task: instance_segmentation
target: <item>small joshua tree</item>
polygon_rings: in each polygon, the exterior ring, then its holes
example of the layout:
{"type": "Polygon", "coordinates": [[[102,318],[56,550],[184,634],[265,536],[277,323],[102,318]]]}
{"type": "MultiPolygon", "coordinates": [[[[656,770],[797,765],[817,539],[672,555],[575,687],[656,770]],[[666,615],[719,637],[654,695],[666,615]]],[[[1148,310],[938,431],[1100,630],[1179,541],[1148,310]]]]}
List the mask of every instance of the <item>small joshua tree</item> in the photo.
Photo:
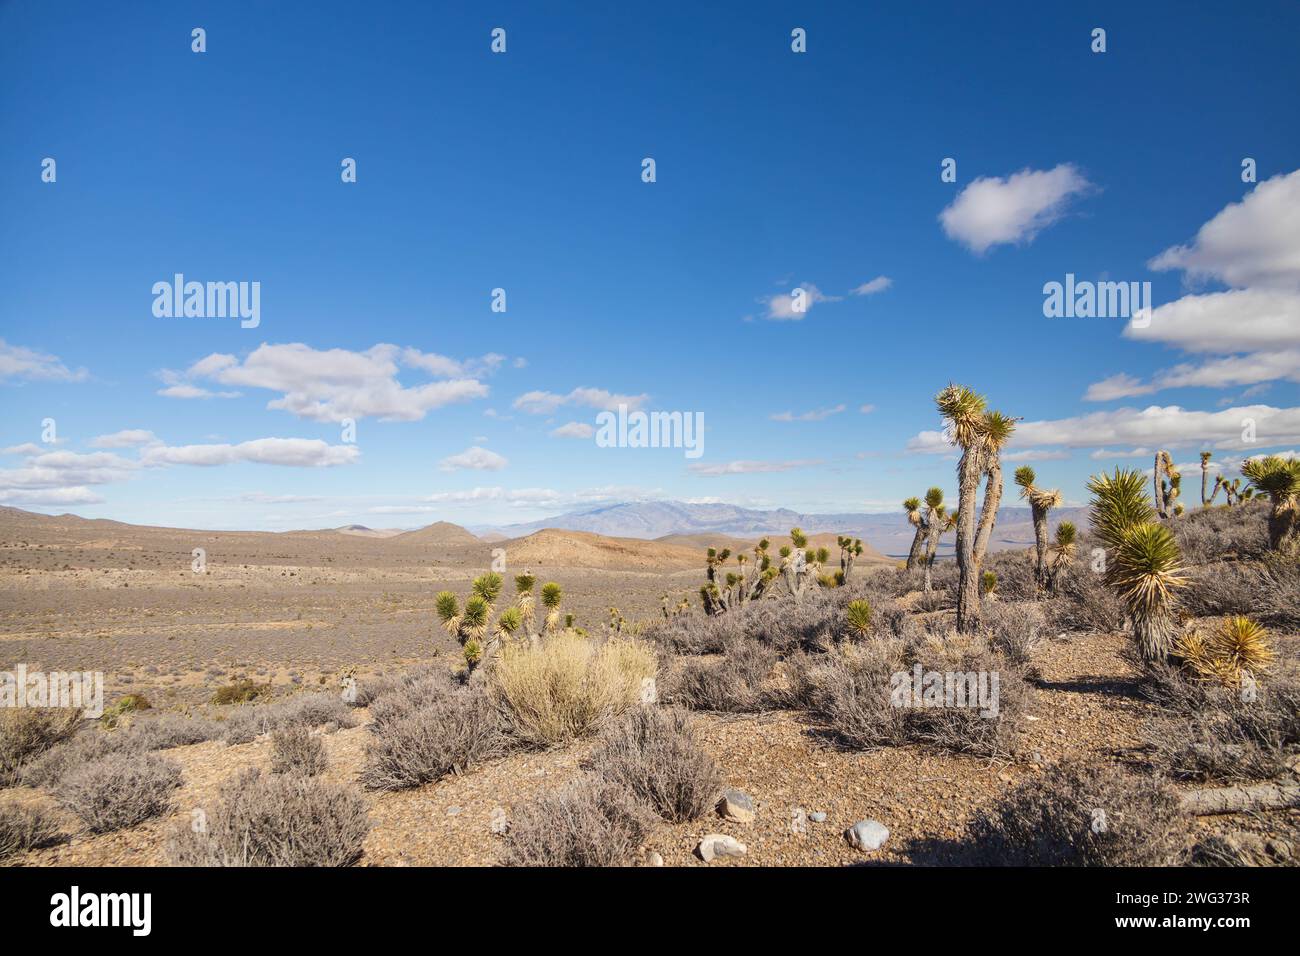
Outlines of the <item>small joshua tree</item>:
{"type": "MultiPolygon", "coordinates": [[[[1212,499],[1207,490],[1208,485],[1209,465],[1213,453],[1209,451],[1202,451],[1200,454],[1200,465],[1202,477],[1201,490],[1202,508],[1209,507],[1212,499]]],[[[1215,492],[1217,494],[1218,486],[1218,482],[1216,479],[1215,492]]]]}
{"type": "Polygon", "coordinates": [[[925,549],[923,558],[924,576],[924,590],[928,592],[932,589],[932,571],[940,539],[943,533],[955,527],[955,515],[947,514],[942,489],[933,486],[927,492],[925,499],[925,507],[921,511],[921,526],[925,533],[925,549]]]}
{"type": "Polygon", "coordinates": [[[863,546],[861,540],[844,536],[837,536],[837,543],[840,550],[840,570],[837,576],[837,583],[842,586],[849,579],[855,558],[861,555],[863,551],[863,546]]]}
{"type": "Polygon", "coordinates": [[[1153,477],[1155,496],[1155,507],[1158,517],[1162,520],[1168,520],[1174,515],[1175,503],[1180,493],[1181,475],[1175,465],[1169,452],[1164,450],[1156,452],[1153,477]]]}
{"type": "Polygon", "coordinates": [[[516,605],[520,611],[522,627],[526,633],[532,633],[535,625],[535,598],[533,592],[536,580],[530,570],[525,569],[523,573],[515,576],[516,598],[516,605]]]}
{"type": "MultiPolygon", "coordinates": [[[[780,553],[782,560],[780,571],[790,592],[796,601],[801,601],[806,589],[811,581],[817,580],[820,570],[818,553],[809,549],[806,535],[797,527],[791,529],[790,535],[793,546],[781,548],[780,553]]],[[[820,553],[826,554],[825,548],[820,553]]]]}
{"type": "Polygon", "coordinates": [[[1021,497],[1029,501],[1035,533],[1036,547],[1036,558],[1035,581],[1040,592],[1047,587],[1048,575],[1047,557],[1048,547],[1048,514],[1051,509],[1060,506],[1062,499],[1060,490],[1046,490],[1035,487],[1036,475],[1032,467],[1022,466],[1015,471],[1015,482],[1021,489],[1021,497]]]}
{"type": "Polygon", "coordinates": [[[1251,494],[1256,490],[1270,497],[1271,509],[1268,526],[1270,548],[1291,558],[1300,553],[1300,459],[1284,459],[1276,454],[1248,460],[1242,465],[1241,472],[1250,483],[1251,494]]]}
{"type": "Polygon", "coordinates": [[[1073,522],[1063,521],[1057,527],[1054,541],[1050,549],[1050,563],[1048,567],[1047,584],[1049,591],[1055,591],[1056,583],[1061,573],[1070,566],[1076,553],[1077,529],[1073,522]]]}
{"type": "Polygon", "coordinates": [[[541,596],[543,606],[546,610],[545,623],[545,629],[548,634],[557,629],[560,623],[561,617],[559,609],[562,597],[562,588],[558,583],[548,582],[542,586],[541,596]]]}
{"type": "Polygon", "coordinates": [[[870,631],[872,610],[869,602],[863,598],[849,602],[845,609],[846,617],[846,624],[850,633],[859,638],[866,637],[870,631]]]}
{"type": "Polygon", "coordinates": [[[472,674],[485,664],[493,660],[501,642],[520,634],[525,629],[525,612],[517,605],[504,608],[493,622],[494,603],[500,596],[504,582],[500,574],[489,572],[474,579],[471,585],[471,592],[462,609],[454,592],[444,590],[435,597],[435,609],[445,630],[460,642],[468,671],[472,674]]]}
{"type": "Polygon", "coordinates": [[[1093,496],[1091,521],[1094,533],[1108,551],[1104,580],[1125,603],[1140,656],[1147,661],[1160,661],[1169,658],[1176,630],[1174,611],[1177,591],[1186,586],[1179,549],[1171,529],[1155,520],[1156,514],[1143,489],[1144,479],[1138,471],[1117,469],[1113,476],[1103,474],[1091,477],[1087,486],[1093,496]]]}
{"type": "Polygon", "coordinates": [[[922,524],[921,499],[915,497],[909,497],[902,503],[909,522],[915,529],[914,537],[906,564],[906,569],[910,571],[917,566],[921,558],[925,537],[925,530],[922,524]]]}
{"type": "Polygon", "coordinates": [[[754,547],[752,560],[743,553],[736,555],[736,571],[728,571],[724,564],[731,555],[730,549],[707,549],[706,584],[701,587],[700,594],[707,614],[716,615],[745,603],[762,598],[778,573],[768,552],[771,543],[765,537],[754,547]]]}

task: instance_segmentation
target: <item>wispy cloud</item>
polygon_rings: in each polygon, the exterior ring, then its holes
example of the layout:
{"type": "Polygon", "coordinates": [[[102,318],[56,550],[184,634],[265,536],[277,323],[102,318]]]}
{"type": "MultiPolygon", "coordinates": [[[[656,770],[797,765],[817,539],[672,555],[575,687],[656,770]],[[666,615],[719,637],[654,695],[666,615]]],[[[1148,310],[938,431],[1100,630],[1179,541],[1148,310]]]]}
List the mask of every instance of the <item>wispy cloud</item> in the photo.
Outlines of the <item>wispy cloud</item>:
{"type": "Polygon", "coordinates": [[[770,420],[782,422],[810,422],[821,421],[846,411],[846,405],[840,404],[833,407],[812,410],[798,414],[788,411],[772,414],[770,420]]]}
{"type": "Polygon", "coordinates": [[[0,381],[58,381],[73,382],[86,380],[88,373],[84,368],[73,370],[66,367],[58,357],[28,348],[7,343],[4,339],[0,339],[0,381]]]}
{"type": "Polygon", "coordinates": [[[702,476],[715,476],[782,472],[818,466],[825,464],[823,459],[803,459],[799,460],[777,461],[739,460],[724,463],[710,464],[697,463],[688,466],[689,471],[702,476]]]}
{"type": "Polygon", "coordinates": [[[447,472],[463,470],[487,470],[494,471],[504,469],[509,462],[504,456],[479,446],[472,446],[464,451],[444,458],[439,464],[440,470],[447,472]]]}
{"type": "Polygon", "coordinates": [[[620,404],[625,405],[631,410],[639,409],[649,398],[647,394],[634,395],[613,393],[603,389],[584,387],[577,387],[565,395],[540,390],[530,391],[518,397],[512,407],[528,414],[551,414],[562,406],[579,406],[602,410],[616,410],[620,404]]]}

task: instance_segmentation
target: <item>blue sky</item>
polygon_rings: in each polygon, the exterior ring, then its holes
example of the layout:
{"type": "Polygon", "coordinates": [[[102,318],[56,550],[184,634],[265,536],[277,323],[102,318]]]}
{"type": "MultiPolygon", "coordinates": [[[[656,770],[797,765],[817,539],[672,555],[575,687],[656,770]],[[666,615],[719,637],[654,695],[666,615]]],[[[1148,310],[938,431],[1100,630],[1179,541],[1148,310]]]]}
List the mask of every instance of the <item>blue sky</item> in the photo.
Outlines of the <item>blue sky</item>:
{"type": "Polygon", "coordinates": [[[1080,504],[1087,474],[1116,464],[1146,468],[1160,446],[1185,463],[1209,447],[1228,470],[1245,455],[1300,448],[1300,73],[1297,5],[1098,4],[1085,11],[1040,4],[828,5],[635,6],[352,4],[10,3],[0,4],[0,402],[0,504],[143,523],[218,528],[413,526],[440,519],[478,525],[532,519],[589,503],[655,496],[826,511],[885,510],[934,483],[953,490],[953,463],[938,437],[932,396],[951,379],[971,384],[1024,423],[1008,454],[1080,504]],[[704,413],[704,456],[688,460],[680,449],[602,448],[583,434],[620,395],[639,409],[704,413]],[[1156,311],[1145,329],[1120,318],[1045,318],[1043,285],[1070,274],[1083,281],[1151,282],[1156,311]],[[242,329],[237,318],[155,317],[152,286],[178,273],[191,280],[260,282],[260,325],[242,329]],[[814,299],[802,315],[783,307],[796,287],[814,299]],[[343,158],[357,160],[357,182],[340,181],[343,158]],[[506,29],[506,53],[489,50],[494,27],[506,29]],[[192,28],[206,29],[206,53],[191,51],[192,28]],[[791,51],[793,28],[806,29],[807,53],[791,51]],[[507,312],[490,310],[492,289],[506,290],[507,312]],[[356,418],[356,442],[344,442],[340,419],[356,418]],[[1095,27],[1106,29],[1106,52],[1091,52],[1095,27]],[[1245,157],[1255,159],[1257,183],[1241,180],[1245,157]],[[643,158],[655,159],[656,182],[642,182],[643,158]],[[956,159],[956,183],[940,180],[947,157],[956,159]],[[44,158],[55,159],[55,182],[41,180],[44,158]]]}

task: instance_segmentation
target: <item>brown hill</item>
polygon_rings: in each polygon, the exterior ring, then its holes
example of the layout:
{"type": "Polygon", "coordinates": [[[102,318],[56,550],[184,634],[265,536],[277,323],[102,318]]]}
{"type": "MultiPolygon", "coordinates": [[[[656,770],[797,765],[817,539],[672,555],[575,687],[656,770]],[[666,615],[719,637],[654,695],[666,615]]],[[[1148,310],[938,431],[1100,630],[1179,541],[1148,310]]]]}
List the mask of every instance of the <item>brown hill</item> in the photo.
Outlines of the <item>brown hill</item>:
{"type": "Polygon", "coordinates": [[[394,535],[392,540],[402,544],[413,544],[440,547],[450,547],[481,544],[481,540],[461,526],[452,523],[440,521],[419,529],[394,535]]]}
{"type": "Polygon", "coordinates": [[[534,567],[601,568],[615,570],[667,571],[698,567],[702,564],[701,549],[643,539],[613,538],[585,532],[544,529],[527,536],[507,541],[500,545],[506,549],[511,567],[534,567]]]}

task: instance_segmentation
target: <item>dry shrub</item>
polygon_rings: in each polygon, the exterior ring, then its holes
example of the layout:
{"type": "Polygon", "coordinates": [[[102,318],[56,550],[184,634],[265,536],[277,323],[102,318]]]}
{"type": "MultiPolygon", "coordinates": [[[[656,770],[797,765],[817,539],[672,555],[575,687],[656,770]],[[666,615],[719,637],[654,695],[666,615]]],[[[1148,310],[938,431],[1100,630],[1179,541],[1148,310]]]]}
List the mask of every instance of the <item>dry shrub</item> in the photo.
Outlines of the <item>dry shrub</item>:
{"type": "Polygon", "coordinates": [[[228,745],[248,743],[257,737],[285,727],[296,726],[315,728],[331,723],[343,728],[355,726],[356,720],[347,704],[337,694],[312,692],[300,694],[276,703],[239,708],[225,723],[223,738],[228,745]]]}
{"type": "Polygon", "coordinates": [[[181,769],[176,763],[148,753],[119,752],[70,770],[57,785],[56,795],[62,805],[77,815],[93,833],[103,833],[130,827],[171,810],[172,792],[181,785],[181,769]]]}
{"type": "Polygon", "coordinates": [[[369,705],[372,725],[382,726],[436,701],[456,693],[463,686],[447,668],[435,668],[421,667],[414,672],[394,681],[393,686],[377,694],[369,705]]]}
{"type": "Polygon", "coordinates": [[[673,699],[692,709],[734,713],[757,712],[774,706],[774,701],[763,688],[777,659],[776,650],[752,641],[739,640],[729,644],[722,661],[688,660],[675,680],[671,695],[673,699]]]}
{"type": "Polygon", "coordinates": [[[318,867],[351,865],[362,856],[364,839],[370,828],[366,800],[352,790],[299,774],[265,777],[251,767],[223,788],[220,806],[209,816],[204,832],[195,832],[189,825],[175,834],[166,849],[170,864],[182,866],[245,867],[318,867]]]}
{"type": "Polygon", "coordinates": [[[994,571],[997,576],[997,591],[1004,599],[1012,601],[1032,601],[1039,597],[1035,574],[1036,555],[1033,551],[1019,550],[1007,550],[988,555],[983,565],[985,569],[994,571]]]}
{"type": "Polygon", "coordinates": [[[203,742],[219,736],[223,731],[222,724],[215,721],[188,718],[173,714],[159,714],[146,718],[133,718],[126,724],[111,732],[95,727],[87,728],[51,748],[26,765],[22,774],[22,783],[34,787],[53,787],[67,773],[80,766],[116,753],[137,753],[152,750],[160,750],[203,742]]]}
{"type": "Polygon", "coordinates": [[[622,788],[591,775],[585,775],[561,790],[546,794],[516,810],[512,817],[502,861],[507,866],[574,867],[610,867],[628,863],[635,850],[642,844],[655,822],[654,813],[622,788]]]}
{"type": "Polygon", "coordinates": [[[296,773],[308,776],[317,776],[327,768],[328,762],[322,740],[302,726],[291,726],[274,731],[271,736],[271,772],[279,774],[296,773]]]}
{"type": "Polygon", "coordinates": [[[26,766],[51,748],[73,736],[78,730],[82,716],[81,709],[21,707],[0,707],[0,788],[17,785],[26,766]]]}
{"type": "Polygon", "coordinates": [[[395,676],[382,676],[366,680],[359,684],[353,706],[370,707],[380,699],[394,694],[414,700],[430,699],[444,691],[451,691],[461,684],[449,668],[436,664],[419,665],[395,676]]]}
{"type": "Polygon", "coordinates": [[[1300,564],[1271,555],[1260,561],[1217,562],[1193,569],[1190,575],[1190,584],[1180,595],[1180,603],[1191,614],[1198,617],[1233,615],[1248,615],[1275,627],[1292,628],[1300,626],[1300,564]]]}
{"type": "Polygon", "coordinates": [[[681,710],[641,707],[626,715],[607,734],[602,745],[590,758],[589,767],[596,776],[650,806],[662,819],[676,823],[696,819],[714,807],[721,789],[722,779],[718,765],[701,748],[691,726],[689,714],[681,710]]]}
{"type": "Polygon", "coordinates": [[[956,682],[961,682],[961,675],[976,675],[977,686],[984,674],[988,676],[986,686],[992,696],[992,675],[997,675],[996,705],[988,709],[997,713],[987,715],[975,700],[968,698],[968,706],[911,707],[905,709],[904,730],[909,741],[927,744],[947,751],[992,757],[1013,753],[1033,691],[1026,681],[1021,667],[977,641],[967,643],[955,635],[935,641],[913,653],[908,662],[913,667],[919,665],[923,674],[934,672],[957,675],[956,682]]]}
{"type": "Polygon", "coordinates": [[[1300,750],[1300,683],[1279,679],[1257,687],[1254,700],[1243,699],[1241,691],[1189,679],[1172,668],[1154,668],[1156,684],[1148,691],[1171,710],[1170,716],[1150,723],[1146,737],[1155,754],[1155,763],[1177,779],[1223,783],[1270,779],[1282,775],[1300,750]]]}
{"type": "Polygon", "coordinates": [[[787,661],[790,685],[784,696],[785,703],[808,711],[838,743],[851,749],[866,750],[905,743],[903,726],[905,710],[891,706],[890,696],[891,675],[904,669],[903,643],[895,640],[849,645],[826,654],[795,657],[787,661]]]}
{"type": "Polygon", "coordinates": [[[1112,633],[1124,626],[1125,606],[1112,590],[1105,586],[1101,574],[1092,571],[1090,564],[1081,562],[1062,571],[1057,580],[1054,597],[1047,605],[1048,623],[1054,631],[1080,631],[1102,633],[1112,633]]]}
{"type": "Polygon", "coordinates": [[[200,743],[220,737],[224,731],[221,722],[199,718],[190,718],[175,714],[159,714],[155,716],[133,718],[123,733],[131,739],[133,745],[137,745],[146,750],[161,750],[200,743]]]}
{"type": "Polygon", "coordinates": [[[1217,507],[1189,511],[1182,519],[1173,523],[1172,527],[1185,562],[1194,565],[1220,561],[1226,557],[1241,558],[1260,558],[1268,551],[1268,535],[1267,526],[1269,507],[1266,503],[1252,501],[1231,508],[1217,507]]]}
{"type": "Polygon", "coordinates": [[[467,688],[435,699],[396,717],[370,727],[373,737],[366,748],[366,761],[360,776],[363,785],[370,789],[397,790],[422,785],[504,753],[507,744],[498,710],[493,701],[480,689],[467,688]]]}
{"type": "Polygon", "coordinates": [[[42,847],[58,841],[62,836],[58,823],[52,815],[40,808],[14,802],[0,803],[0,860],[15,853],[42,847]]]}
{"type": "Polygon", "coordinates": [[[1003,602],[988,603],[983,609],[981,619],[981,629],[990,649],[1001,654],[1009,661],[1017,665],[1028,665],[1044,638],[1043,632],[1046,625],[1045,615],[1037,603],[1003,602]]]}
{"type": "Polygon", "coordinates": [[[608,720],[619,716],[640,700],[642,681],[657,674],[657,660],[654,649],[639,640],[614,638],[601,643],[568,630],[534,642],[521,640],[507,643],[500,651],[490,677],[492,693],[501,705],[513,735],[525,746],[544,747],[566,743],[595,731],[608,720]]]}
{"type": "Polygon", "coordinates": [[[988,810],[981,812],[970,825],[970,838],[985,864],[1029,866],[1134,866],[1175,865],[1182,861],[1189,822],[1179,808],[1178,795],[1169,785],[1156,778],[1134,774],[1109,764],[1062,764],[1028,780],[988,810]]]}
{"type": "Polygon", "coordinates": [[[270,684],[258,684],[250,679],[244,678],[220,687],[214,692],[212,703],[219,705],[241,704],[248,703],[260,697],[269,696],[271,692],[270,684]]]}

